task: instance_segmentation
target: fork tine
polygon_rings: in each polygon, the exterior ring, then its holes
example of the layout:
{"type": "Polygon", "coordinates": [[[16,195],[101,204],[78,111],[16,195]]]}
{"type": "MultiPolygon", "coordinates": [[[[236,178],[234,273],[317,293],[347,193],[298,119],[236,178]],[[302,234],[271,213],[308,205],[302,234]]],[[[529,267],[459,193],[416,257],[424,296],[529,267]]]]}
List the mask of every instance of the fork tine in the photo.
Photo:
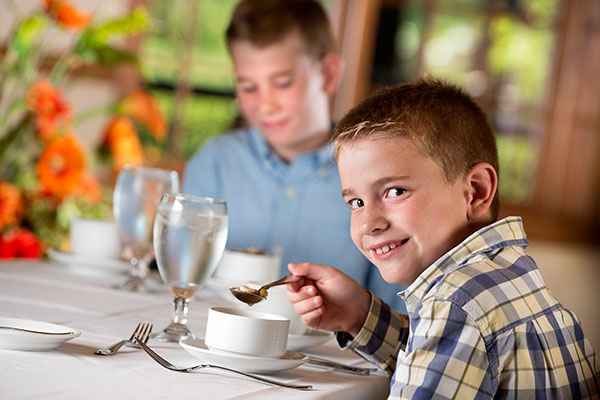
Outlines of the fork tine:
{"type": "Polygon", "coordinates": [[[129,341],[133,341],[133,338],[136,336],[141,325],[141,321],[137,326],[129,339],[129,341]]]}
{"type": "Polygon", "coordinates": [[[145,345],[148,341],[151,335],[152,330],[153,328],[153,324],[149,324],[149,329],[147,333],[147,334],[143,340],[143,341],[145,345]]]}
{"type": "Polygon", "coordinates": [[[137,327],[134,333],[134,335],[135,339],[139,342],[141,341],[145,343],[147,343],[150,337],[152,331],[153,325],[154,324],[141,323],[137,326],[139,327],[141,324],[141,330],[140,328],[139,333],[137,327]]]}
{"type": "Polygon", "coordinates": [[[136,337],[139,340],[143,340],[144,336],[146,333],[148,329],[148,324],[144,323],[142,324],[142,328],[140,332],[136,337]]]}

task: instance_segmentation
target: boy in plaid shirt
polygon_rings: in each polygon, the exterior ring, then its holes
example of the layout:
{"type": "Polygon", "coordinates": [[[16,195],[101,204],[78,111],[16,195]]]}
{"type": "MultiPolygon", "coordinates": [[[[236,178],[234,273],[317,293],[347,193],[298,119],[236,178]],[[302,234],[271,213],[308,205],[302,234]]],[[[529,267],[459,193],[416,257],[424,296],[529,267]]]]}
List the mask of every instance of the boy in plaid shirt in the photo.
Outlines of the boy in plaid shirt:
{"type": "Polygon", "coordinates": [[[305,278],[299,283],[288,285],[288,296],[305,323],[316,329],[335,330],[339,344],[378,364],[391,378],[390,398],[446,399],[535,398],[569,399],[598,398],[600,364],[575,315],[560,304],[545,286],[535,262],[525,252],[528,242],[519,216],[498,220],[499,206],[497,197],[498,165],[495,137],[484,114],[471,98],[455,87],[440,81],[429,79],[385,89],[353,108],[340,122],[333,137],[344,199],[351,209],[351,236],[358,249],[375,265],[387,283],[409,285],[400,295],[406,301],[408,316],[398,314],[374,295],[334,268],[307,263],[289,265],[289,271],[305,278]]]}

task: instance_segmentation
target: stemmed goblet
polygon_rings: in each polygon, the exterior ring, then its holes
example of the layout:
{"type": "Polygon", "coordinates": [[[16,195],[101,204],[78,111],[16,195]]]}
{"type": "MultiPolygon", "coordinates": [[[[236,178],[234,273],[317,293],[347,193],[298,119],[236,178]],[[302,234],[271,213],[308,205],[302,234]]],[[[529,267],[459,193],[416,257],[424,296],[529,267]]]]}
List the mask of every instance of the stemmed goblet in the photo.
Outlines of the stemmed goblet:
{"type": "Polygon", "coordinates": [[[228,218],[226,202],[217,199],[170,193],[165,193],[158,208],[154,224],[153,242],[160,276],[174,296],[174,309],[171,323],[161,332],[154,336],[155,339],[172,342],[195,337],[187,325],[187,315],[189,300],[193,295],[210,277],[216,268],[225,248],[228,230],[228,218]]]}
{"type": "Polygon", "coordinates": [[[133,254],[130,260],[131,267],[128,280],[117,287],[126,290],[138,292],[149,292],[145,281],[149,271],[149,263],[154,255],[152,241],[153,223],[158,205],[164,192],[179,191],[179,179],[178,172],[156,168],[125,166],[118,175],[113,195],[113,210],[122,240],[128,245],[133,254]]]}

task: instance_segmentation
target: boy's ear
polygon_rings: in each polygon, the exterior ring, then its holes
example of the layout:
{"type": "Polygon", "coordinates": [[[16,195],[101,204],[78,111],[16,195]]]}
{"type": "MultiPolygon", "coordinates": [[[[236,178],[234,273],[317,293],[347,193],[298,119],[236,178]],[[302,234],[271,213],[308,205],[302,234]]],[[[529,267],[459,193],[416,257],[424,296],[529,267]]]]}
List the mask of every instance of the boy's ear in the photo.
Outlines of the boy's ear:
{"type": "Polygon", "coordinates": [[[497,174],[494,168],[489,163],[479,163],[470,168],[466,178],[468,186],[467,201],[468,199],[467,210],[467,216],[469,220],[475,220],[484,216],[489,209],[497,190],[498,180],[497,174]]]}
{"type": "Polygon", "coordinates": [[[343,75],[345,68],[345,64],[340,54],[334,53],[327,53],[323,58],[321,62],[321,66],[324,79],[323,82],[324,87],[323,88],[324,92],[331,96],[334,93],[343,75]]]}

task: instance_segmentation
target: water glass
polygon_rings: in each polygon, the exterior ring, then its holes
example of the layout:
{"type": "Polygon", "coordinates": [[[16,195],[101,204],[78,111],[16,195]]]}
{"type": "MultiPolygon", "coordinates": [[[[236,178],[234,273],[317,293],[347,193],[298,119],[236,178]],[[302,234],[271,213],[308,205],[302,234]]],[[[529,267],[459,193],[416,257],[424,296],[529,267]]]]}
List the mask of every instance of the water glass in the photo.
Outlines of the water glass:
{"type": "Polygon", "coordinates": [[[174,296],[174,309],[171,323],[161,332],[153,337],[156,339],[173,342],[196,337],[187,327],[187,314],[189,299],[208,280],[215,270],[224,251],[228,230],[228,218],[226,202],[217,199],[172,193],[165,193],[158,208],[154,224],[153,242],[160,276],[174,296]]]}

